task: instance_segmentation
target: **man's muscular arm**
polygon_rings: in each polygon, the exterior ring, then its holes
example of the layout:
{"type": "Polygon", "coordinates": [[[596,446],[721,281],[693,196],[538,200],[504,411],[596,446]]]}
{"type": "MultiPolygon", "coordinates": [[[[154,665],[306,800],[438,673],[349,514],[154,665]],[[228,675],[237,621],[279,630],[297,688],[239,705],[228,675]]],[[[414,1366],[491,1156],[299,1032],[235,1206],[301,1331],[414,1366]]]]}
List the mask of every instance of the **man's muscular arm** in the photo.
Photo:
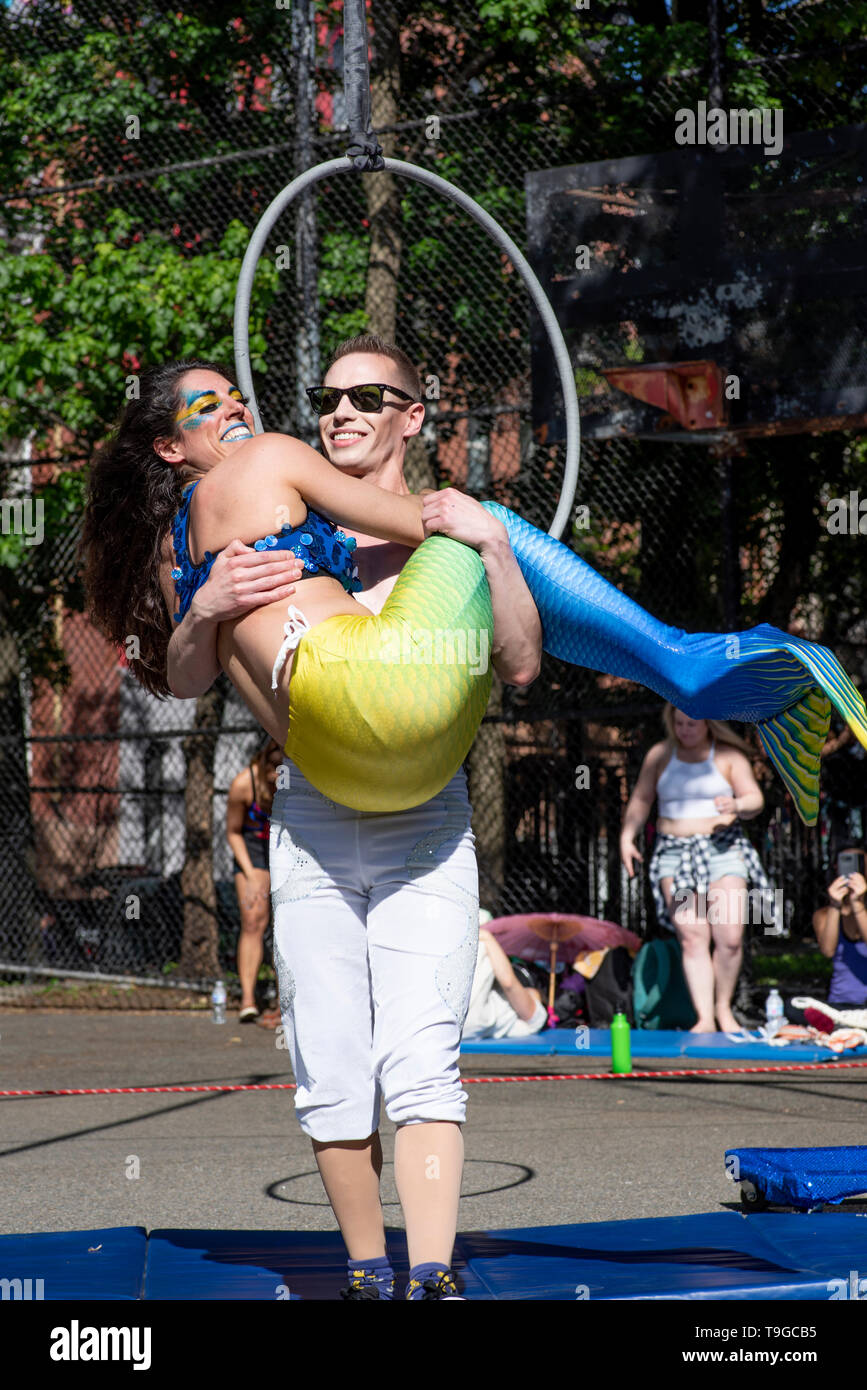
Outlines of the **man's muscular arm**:
{"type": "Polygon", "coordinates": [[[478,550],[486,571],[491,594],[494,623],[494,639],[492,663],[497,674],[504,683],[519,686],[527,686],[538,677],[541,665],[542,635],[538,612],[510,545],[505,527],[475,500],[452,488],[426,493],[422,519],[428,532],[445,534],[478,550]]]}
{"type": "Polygon", "coordinates": [[[176,625],[167,652],[167,681],[174,695],[180,698],[194,698],[208,690],[222,670],[217,657],[217,632],[221,622],[239,617],[255,608],[291,596],[303,572],[303,563],[292,552],[258,552],[234,539],[218,556],[206,581],[196,593],[182,622],[176,625]]]}
{"type": "Polygon", "coordinates": [[[480,549],[490,588],[494,621],[494,636],[492,663],[497,674],[504,683],[525,687],[537,679],[541,668],[542,633],[538,612],[507,538],[500,540],[480,549]]]}
{"type": "Polygon", "coordinates": [[[195,610],[195,598],[182,624],[177,625],[170,641],[167,656],[167,680],[172,693],[179,698],[194,698],[206,692],[216,680],[222,669],[217,658],[217,633],[219,624],[200,617],[195,610]]]}

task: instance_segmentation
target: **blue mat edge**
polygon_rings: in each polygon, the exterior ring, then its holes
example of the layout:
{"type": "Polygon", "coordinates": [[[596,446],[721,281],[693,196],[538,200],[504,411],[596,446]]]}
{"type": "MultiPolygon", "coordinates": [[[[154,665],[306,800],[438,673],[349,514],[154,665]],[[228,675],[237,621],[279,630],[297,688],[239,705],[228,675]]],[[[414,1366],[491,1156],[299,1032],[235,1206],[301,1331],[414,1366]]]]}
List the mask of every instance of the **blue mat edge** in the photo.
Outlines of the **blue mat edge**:
{"type": "MultiPolygon", "coordinates": [[[[765,1060],[815,1062],[867,1058],[867,1046],[851,1049],[842,1054],[811,1044],[794,1043],[783,1047],[774,1047],[754,1037],[737,1043],[722,1033],[708,1034],[692,1034],[686,1031],[632,1029],[631,1034],[632,1056],[642,1058],[662,1058],[733,1059],[739,1056],[748,1060],[765,1060]]],[[[588,1029],[588,1045],[576,1046],[579,1029],[547,1029],[542,1032],[522,1038],[468,1038],[461,1041],[461,1054],[500,1053],[506,1055],[568,1055],[589,1058],[610,1058],[610,1029],[588,1029]]]]}
{"type": "MultiPolygon", "coordinates": [[[[499,1230],[458,1232],[454,1265],[461,1270],[469,1300],[574,1301],[574,1296],[552,1291],[563,1283],[563,1276],[539,1265],[540,1283],[520,1279],[520,1264],[533,1256],[527,1245],[562,1244],[565,1259],[571,1243],[587,1250],[575,1273],[593,1262],[593,1249],[612,1267],[633,1266],[636,1272],[643,1270],[642,1253],[665,1253],[665,1242],[675,1241],[670,1262],[650,1259],[646,1263],[659,1265],[659,1290],[618,1291],[615,1283],[588,1296],[597,1301],[637,1301],[828,1300],[830,1260],[840,1260],[830,1249],[840,1244],[840,1236],[862,1242],[864,1215],[849,1213],[821,1213],[810,1218],[799,1214],[758,1214],[746,1217],[729,1210],[680,1216],[636,1218],[620,1222],[576,1223],[545,1227],[512,1227],[499,1230]],[[760,1280],[707,1288],[683,1286],[676,1271],[681,1240],[708,1239],[707,1221],[713,1222],[712,1239],[726,1238],[750,1230],[750,1255],[779,1265],[783,1277],[774,1284],[760,1280]],[[830,1247],[818,1260],[784,1248],[797,1235],[812,1238],[816,1220],[828,1231],[830,1247]],[[522,1246],[523,1250],[495,1250],[511,1243],[522,1246]],[[509,1272],[501,1260],[509,1260],[513,1267],[509,1272]],[[772,1237],[779,1233],[780,1246],[772,1237]]],[[[223,1228],[206,1229],[122,1227],[92,1231],[52,1232],[0,1236],[0,1255],[11,1242],[25,1242],[28,1263],[40,1255],[32,1247],[49,1241],[72,1242],[77,1238],[119,1237],[119,1244],[139,1242],[136,1269],[141,1271],[137,1294],[65,1292],[57,1298],[79,1301],[147,1301],[147,1267],[158,1244],[179,1236],[194,1265],[200,1256],[249,1245],[254,1260],[257,1246],[302,1244],[334,1246],[334,1257],[323,1264],[317,1280],[322,1287],[342,1282],[345,1257],[339,1232],[227,1231],[223,1228]]],[[[274,1279],[275,1269],[240,1261],[243,1279],[252,1293],[258,1283],[274,1279]]],[[[216,1281],[212,1301],[251,1301],[228,1291],[216,1281]]],[[[394,1259],[404,1238],[401,1231],[389,1231],[389,1245],[394,1259]]],[[[318,1294],[287,1294],[287,1298],[310,1302],[318,1294]]],[[[200,1287],[189,1292],[191,1301],[208,1299],[200,1287]]],[[[301,1278],[308,1286],[316,1271],[304,1269],[301,1278]]],[[[163,1294],[151,1301],[186,1301],[163,1294]]],[[[395,1269],[404,1274],[405,1258],[395,1260],[395,1269]]],[[[542,1262],[553,1257],[540,1254],[542,1262]]]]}

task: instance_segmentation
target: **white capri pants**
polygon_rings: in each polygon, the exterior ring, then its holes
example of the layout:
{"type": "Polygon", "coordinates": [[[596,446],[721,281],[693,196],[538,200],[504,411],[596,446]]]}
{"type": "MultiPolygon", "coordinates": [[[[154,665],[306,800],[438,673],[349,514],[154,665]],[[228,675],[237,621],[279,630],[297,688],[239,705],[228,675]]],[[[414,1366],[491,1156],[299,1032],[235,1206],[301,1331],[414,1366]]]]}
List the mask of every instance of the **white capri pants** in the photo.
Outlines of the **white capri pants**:
{"type": "Polygon", "coordinates": [[[460,1036],[469,1001],[478,946],[478,877],[465,776],[461,769],[441,794],[413,810],[385,814],[355,811],[325,798],[284,758],[271,813],[270,868],[274,914],[274,961],[278,977],[283,1028],[297,1083],[295,1106],[302,1129],[319,1142],[364,1140],[378,1128],[381,1098],[394,1124],[465,1120],[466,1098],[459,1075],[460,1036]]]}

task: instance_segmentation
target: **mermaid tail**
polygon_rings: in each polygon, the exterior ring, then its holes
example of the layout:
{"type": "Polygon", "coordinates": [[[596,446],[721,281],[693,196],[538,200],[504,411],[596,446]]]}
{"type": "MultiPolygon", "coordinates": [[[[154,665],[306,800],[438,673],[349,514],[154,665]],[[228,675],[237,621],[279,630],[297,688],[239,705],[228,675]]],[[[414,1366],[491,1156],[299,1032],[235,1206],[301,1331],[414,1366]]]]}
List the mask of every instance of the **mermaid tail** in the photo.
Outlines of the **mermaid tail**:
{"type": "MultiPolygon", "coordinates": [[[[448,783],[467,754],[486,709],[491,680],[488,661],[493,639],[490,595],[481,559],[474,549],[435,535],[412,554],[380,615],[337,615],[307,631],[299,644],[289,690],[289,729],[285,751],[309,781],[330,799],[366,812],[402,811],[430,799],[448,783]]],[[[690,633],[662,624],[600,576],[574,552],[495,502],[482,504],[502,522],[541,617],[545,650],[576,665],[641,682],[694,718],[734,719],[757,724],[760,739],[808,825],[817,821],[820,756],[833,704],[867,748],[867,706],[833,655],[824,647],[795,638],[767,624],[734,634],[690,633]]]]}
{"type": "Polygon", "coordinates": [[[792,796],[801,817],[809,825],[814,825],[818,817],[819,801],[818,797],[821,751],[827,737],[830,721],[830,701],[820,690],[814,688],[810,694],[778,716],[758,722],[757,729],[762,745],[779,772],[792,796]]]}
{"type": "Polygon", "coordinates": [[[492,681],[489,658],[494,640],[490,592],[482,562],[477,551],[441,536],[432,536],[409,558],[380,614],[338,615],[313,626],[300,641],[289,686],[289,727],[285,752],[310,782],[329,799],[361,811],[394,812],[420,805],[440,793],[467,756],[487,707],[492,681]]]}
{"type": "Polygon", "coordinates": [[[693,718],[733,719],[756,724],[762,744],[791,793],[803,821],[815,825],[818,813],[819,755],[829,727],[831,702],[867,749],[867,705],[829,649],[804,641],[766,624],[734,634],[693,634],[662,624],[600,576],[572,550],[497,503],[485,502],[484,507],[505,525],[510,543],[541,617],[544,650],[571,663],[643,683],[693,718]]]}

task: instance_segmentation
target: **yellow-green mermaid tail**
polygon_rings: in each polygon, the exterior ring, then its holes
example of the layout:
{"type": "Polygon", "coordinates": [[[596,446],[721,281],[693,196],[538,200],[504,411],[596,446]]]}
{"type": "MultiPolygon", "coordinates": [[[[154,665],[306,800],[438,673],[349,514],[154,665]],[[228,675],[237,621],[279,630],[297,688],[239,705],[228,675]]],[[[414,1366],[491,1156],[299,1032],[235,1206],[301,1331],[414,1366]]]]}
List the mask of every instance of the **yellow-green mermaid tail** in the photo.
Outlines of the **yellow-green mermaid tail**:
{"type": "Polygon", "coordinates": [[[332,617],[312,628],[300,641],[289,689],[290,713],[286,754],[315,787],[330,799],[362,811],[393,812],[421,804],[437,794],[458,770],[473,742],[490,697],[493,621],[490,593],[479,553],[445,537],[433,536],[417,550],[404,567],[380,615],[332,617]]]}
{"type": "MultiPolygon", "coordinates": [[[[444,787],[466,756],[486,706],[491,681],[492,614],[484,570],[477,552],[443,537],[431,537],[411,557],[379,617],[336,617],[317,626],[302,639],[290,687],[290,726],[286,752],[315,786],[332,799],[364,811],[393,811],[422,803],[444,787]]],[[[483,504],[502,522],[542,620],[544,649],[571,663],[643,683],[692,717],[756,722],[761,740],[808,825],[817,819],[819,756],[828,730],[831,702],[867,748],[867,706],[831,651],[766,625],[736,634],[689,634],[659,622],[604,579],[571,550],[496,503],[483,504]]]]}

